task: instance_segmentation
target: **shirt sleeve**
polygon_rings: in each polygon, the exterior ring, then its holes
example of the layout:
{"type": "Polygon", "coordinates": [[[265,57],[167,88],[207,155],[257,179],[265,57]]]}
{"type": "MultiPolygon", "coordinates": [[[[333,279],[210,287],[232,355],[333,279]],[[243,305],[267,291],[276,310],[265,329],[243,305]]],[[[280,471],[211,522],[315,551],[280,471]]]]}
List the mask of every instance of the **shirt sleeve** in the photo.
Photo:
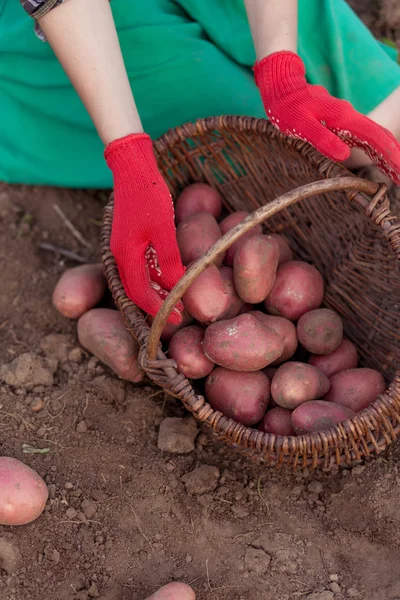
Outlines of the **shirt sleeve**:
{"type": "Polygon", "coordinates": [[[37,36],[41,41],[45,42],[46,40],[44,34],[39,25],[38,20],[54,8],[64,2],[64,0],[20,0],[21,5],[25,10],[35,21],[35,25],[34,29],[37,36]]]}

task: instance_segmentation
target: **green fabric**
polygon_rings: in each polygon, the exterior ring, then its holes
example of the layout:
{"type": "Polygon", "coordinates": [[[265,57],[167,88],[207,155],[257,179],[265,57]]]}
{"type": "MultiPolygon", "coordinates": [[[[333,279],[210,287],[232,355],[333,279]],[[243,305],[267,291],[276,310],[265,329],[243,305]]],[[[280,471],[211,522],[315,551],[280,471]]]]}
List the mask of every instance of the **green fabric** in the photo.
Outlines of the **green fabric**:
{"type": "MultiPolygon", "coordinates": [[[[198,118],[223,114],[238,114],[265,117],[259,94],[254,82],[251,68],[254,61],[254,51],[242,0],[149,0],[143,1],[113,0],[112,6],[129,77],[145,130],[154,138],[162,134],[167,129],[198,118]]],[[[38,40],[33,31],[33,24],[16,0],[0,0],[0,179],[8,182],[76,187],[112,187],[112,177],[103,160],[103,148],[88,115],[49,46],[38,40]]],[[[368,113],[400,85],[400,68],[363,25],[343,0],[299,0],[299,53],[305,61],[309,82],[322,84],[334,95],[348,100],[361,112],[368,113]]]]}

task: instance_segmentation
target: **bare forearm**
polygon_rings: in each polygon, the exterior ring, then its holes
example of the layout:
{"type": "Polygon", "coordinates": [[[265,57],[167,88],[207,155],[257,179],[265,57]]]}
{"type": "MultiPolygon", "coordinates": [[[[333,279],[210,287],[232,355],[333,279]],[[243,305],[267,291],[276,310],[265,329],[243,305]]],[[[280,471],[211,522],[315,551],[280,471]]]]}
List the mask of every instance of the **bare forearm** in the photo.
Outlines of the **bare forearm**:
{"type": "Polygon", "coordinates": [[[112,15],[108,0],[69,0],[45,15],[40,21],[40,25],[59,60],[86,107],[105,146],[114,140],[129,134],[143,131],[126,72],[112,15]]]}
{"type": "Polygon", "coordinates": [[[297,53],[298,9],[298,0],[244,0],[254,44],[258,61],[267,56],[275,52],[286,50],[297,53]]]}

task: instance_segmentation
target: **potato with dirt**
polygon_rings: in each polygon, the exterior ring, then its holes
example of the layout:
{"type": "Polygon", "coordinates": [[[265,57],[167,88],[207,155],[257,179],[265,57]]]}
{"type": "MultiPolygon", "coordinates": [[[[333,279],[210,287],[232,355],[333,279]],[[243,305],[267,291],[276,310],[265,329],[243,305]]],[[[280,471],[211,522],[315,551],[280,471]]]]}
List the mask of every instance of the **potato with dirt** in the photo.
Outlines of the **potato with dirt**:
{"type": "Polygon", "coordinates": [[[208,377],[205,384],[205,392],[207,400],[214,410],[222,412],[225,416],[248,426],[256,424],[263,416],[267,408],[270,396],[270,384],[268,378],[261,372],[247,372],[233,371],[220,367],[216,367],[208,377]]]}
{"type": "Polygon", "coordinates": [[[250,314],[260,321],[264,326],[274,331],[283,339],[284,349],[282,354],[272,365],[278,365],[283,363],[290,359],[296,351],[298,346],[297,334],[295,325],[289,320],[283,317],[268,315],[260,311],[250,311],[250,314]]]}
{"type": "Polygon", "coordinates": [[[281,407],[292,410],[301,404],[308,401],[319,399],[327,393],[330,387],[329,379],[315,367],[300,362],[290,361],[279,367],[272,381],[271,388],[271,394],[275,402],[281,407]]]}
{"type": "MultiPolygon", "coordinates": [[[[240,239],[233,243],[227,250],[224,260],[224,264],[232,267],[234,262],[234,257],[239,246],[247,239],[255,235],[263,233],[261,225],[256,225],[248,232],[242,235],[240,239]]],[[[246,211],[237,211],[232,213],[222,220],[219,225],[221,233],[223,235],[235,227],[251,214],[246,211]]]]}
{"type": "Polygon", "coordinates": [[[300,343],[305,349],[314,354],[319,355],[324,355],[332,353],[338,348],[342,341],[343,337],[343,324],[339,315],[330,309],[324,308],[320,308],[308,312],[301,316],[297,324],[297,336],[300,343]]]}
{"type": "MultiPolygon", "coordinates": [[[[203,256],[214,244],[221,236],[221,231],[215,218],[210,213],[202,212],[187,217],[182,220],[177,227],[176,233],[179,250],[181,254],[182,264],[187,265],[203,256]]],[[[221,255],[216,262],[216,264],[221,264],[225,255],[221,255]]]]}
{"type": "Polygon", "coordinates": [[[235,371],[257,371],[266,367],[283,353],[283,340],[272,330],[265,327],[251,315],[243,314],[231,319],[217,322],[209,326],[206,331],[203,343],[203,348],[207,357],[216,364],[235,371]]]}
{"type": "Polygon", "coordinates": [[[304,435],[309,433],[323,431],[332,428],[338,423],[342,422],[355,415],[354,411],[346,407],[335,404],[331,402],[319,400],[302,403],[292,412],[292,421],[293,427],[297,435],[304,435]]]}
{"type": "Polygon", "coordinates": [[[312,354],[309,358],[308,363],[316,367],[321,371],[329,378],[330,378],[336,373],[344,370],[356,368],[358,364],[358,354],[356,346],[351,341],[344,339],[337,348],[332,353],[324,355],[318,355],[312,354]]]}
{"type": "Polygon", "coordinates": [[[179,196],[175,206],[175,215],[177,223],[195,214],[204,212],[212,215],[216,220],[219,219],[222,209],[222,204],[221,197],[218,191],[210,185],[203,183],[194,183],[183,190],[179,196]]]}
{"type": "Polygon", "coordinates": [[[238,247],[234,257],[234,267],[233,265],[235,288],[240,298],[245,302],[252,304],[258,304],[265,300],[272,288],[275,281],[279,255],[279,247],[277,242],[273,239],[262,235],[256,234],[244,240],[238,247]]]}
{"type": "Polygon", "coordinates": [[[330,379],[330,389],[323,398],[324,400],[335,403],[348,408],[357,413],[366,408],[376,400],[379,395],[384,393],[386,389],[385,381],[383,377],[378,371],[368,368],[354,368],[339,372],[333,375],[330,379]]]}
{"type": "Polygon", "coordinates": [[[73,319],[77,319],[100,302],[106,290],[106,281],[103,275],[103,266],[100,264],[85,264],[67,270],[60,278],[53,291],[52,300],[54,307],[64,316],[73,319]]]}
{"type": "Polygon", "coordinates": [[[190,379],[198,379],[208,376],[215,364],[205,356],[202,345],[205,333],[204,329],[196,325],[192,325],[181,329],[173,335],[169,345],[169,352],[168,356],[176,361],[178,366],[178,370],[190,379]]]}
{"type": "Polygon", "coordinates": [[[244,303],[237,294],[234,283],[234,279],[233,268],[226,266],[221,266],[220,269],[220,273],[225,285],[225,288],[229,297],[229,303],[228,308],[222,317],[224,319],[229,319],[233,318],[239,314],[244,305],[244,303]]]}
{"type": "Polygon", "coordinates": [[[266,413],[258,426],[259,430],[266,433],[270,433],[281,436],[292,436],[296,434],[292,423],[292,411],[278,406],[270,409],[266,413]]]}
{"type": "Polygon", "coordinates": [[[198,321],[202,323],[212,323],[222,318],[225,313],[229,310],[231,297],[227,290],[221,273],[216,265],[211,265],[198,276],[185,293],[182,298],[184,306],[190,315],[198,321]]]}
{"type": "Polygon", "coordinates": [[[289,261],[282,264],[278,269],[275,283],[270,293],[265,301],[265,305],[267,312],[274,315],[281,316],[293,321],[297,321],[302,315],[309,311],[320,307],[323,301],[324,289],[323,279],[321,275],[315,267],[307,263],[300,261],[289,261]]]}
{"type": "Polygon", "coordinates": [[[10,457],[0,457],[0,525],[23,525],[31,522],[38,518],[44,509],[48,498],[48,490],[46,485],[42,479],[36,472],[26,465],[18,460],[10,457]]]}

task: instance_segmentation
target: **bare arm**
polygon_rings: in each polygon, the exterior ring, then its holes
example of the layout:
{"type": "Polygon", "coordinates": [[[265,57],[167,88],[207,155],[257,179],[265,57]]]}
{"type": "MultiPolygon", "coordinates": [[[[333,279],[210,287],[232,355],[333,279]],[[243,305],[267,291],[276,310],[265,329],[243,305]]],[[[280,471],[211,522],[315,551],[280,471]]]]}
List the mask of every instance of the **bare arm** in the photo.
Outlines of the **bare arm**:
{"type": "Polygon", "coordinates": [[[132,133],[141,133],[143,129],[134,100],[125,68],[111,11],[108,0],[69,0],[49,12],[40,20],[40,25],[59,60],[86,107],[105,146],[114,140],[132,133]]]}
{"type": "Polygon", "coordinates": [[[291,51],[297,53],[298,9],[298,0],[245,0],[245,5],[258,61],[272,53],[284,50],[291,51]]]}

